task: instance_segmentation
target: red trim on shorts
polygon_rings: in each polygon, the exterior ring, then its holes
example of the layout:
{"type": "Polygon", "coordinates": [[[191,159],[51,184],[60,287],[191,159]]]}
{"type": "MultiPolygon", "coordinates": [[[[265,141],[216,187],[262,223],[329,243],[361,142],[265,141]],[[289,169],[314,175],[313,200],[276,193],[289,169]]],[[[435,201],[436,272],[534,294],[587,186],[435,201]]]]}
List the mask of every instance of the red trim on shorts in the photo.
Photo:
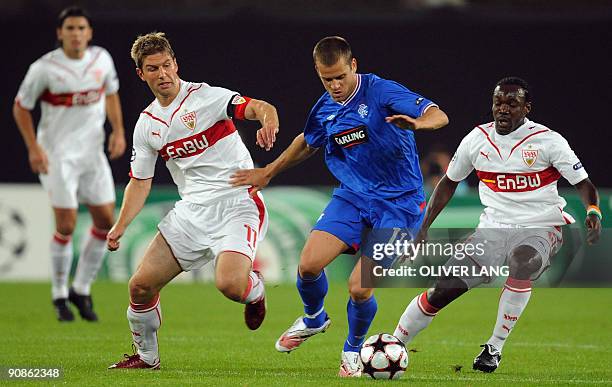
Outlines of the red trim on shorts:
{"type": "Polygon", "coordinates": [[[160,296],[158,292],[149,303],[143,304],[139,304],[133,303],[130,298],[130,308],[135,312],[139,313],[143,313],[151,311],[151,310],[156,309],[159,302],[159,300],[160,296]]]}
{"type": "Polygon", "coordinates": [[[422,312],[426,315],[431,316],[435,316],[439,310],[439,309],[433,306],[428,302],[427,297],[427,293],[425,290],[419,297],[417,301],[417,304],[422,312]]]}
{"type": "MultiPolygon", "coordinates": [[[[261,229],[263,225],[265,216],[265,205],[263,201],[259,195],[259,191],[253,196],[251,196],[255,203],[257,207],[259,215],[259,224],[258,231],[261,232],[261,229]]],[[[250,195],[254,187],[250,187],[248,190],[249,195],[250,195]]]]}
{"type": "Polygon", "coordinates": [[[489,142],[494,148],[497,152],[500,158],[501,159],[503,160],[499,149],[496,144],[492,141],[488,133],[482,127],[478,126],[476,127],[482,131],[482,132],[486,137],[489,142]]]}
{"type": "Polygon", "coordinates": [[[222,253],[226,252],[235,253],[242,255],[246,257],[252,262],[254,259],[253,257],[253,259],[245,253],[233,250],[224,250],[220,252],[219,253],[219,257],[222,253]]]}
{"type": "Polygon", "coordinates": [[[249,272],[247,288],[241,297],[241,301],[244,302],[251,291],[253,287],[253,282],[249,272]]]}
{"type": "Polygon", "coordinates": [[[156,312],[160,323],[160,328],[162,324],[162,319],[161,314],[159,310],[159,309],[158,305],[155,309],[156,312]]]}
{"type": "Polygon", "coordinates": [[[58,243],[62,245],[64,245],[68,244],[71,240],[71,236],[62,235],[62,234],[56,232],[53,236],[53,240],[58,243]]]}
{"type": "Polygon", "coordinates": [[[92,236],[100,240],[101,240],[105,241],[109,230],[101,230],[94,227],[92,227],[90,232],[92,236]]]}
{"type": "Polygon", "coordinates": [[[171,123],[174,116],[180,109],[183,104],[187,98],[191,95],[192,92],[199,90],[202,86],[202,84],[201,84],[197,87],[193,88],[193,87],[189,89],[187,94],[180,103],[178,107],[176,109],[172,114],[170,119],[170,123],[171,123]]]}
{"type": "Polygon", "coordinates": [[[148,180],[153,178],[154,177],[144,178],[139,178],[134,176],[131,169],[130,168],[129,174],[128,172],[129,177],[137,180],[148,180]]]}
{"type": "MultiPolygon", "coordinates": [[[[234,117],[235,119],[244,120],[245,118],[245,111],[247,106],[251,100],[251,98],[244,96],[240,96],[245,99],[245,102],[236,106],[234,110],[234,117]]],[[[233,99],[235,97],[232,97],[232,101],[233,99]]]]}

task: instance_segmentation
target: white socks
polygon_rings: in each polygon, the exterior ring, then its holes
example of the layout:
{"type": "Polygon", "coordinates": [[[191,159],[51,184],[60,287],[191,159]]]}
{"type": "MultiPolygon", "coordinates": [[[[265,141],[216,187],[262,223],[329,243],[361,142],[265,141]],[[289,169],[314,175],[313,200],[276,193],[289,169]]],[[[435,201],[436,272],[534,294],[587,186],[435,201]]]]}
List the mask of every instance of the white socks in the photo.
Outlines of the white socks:
{"type": "Polygon", "coordinates": [[[148,304],[137,304],[130,302],[130,305],[127,309],[127,316],[134,343],[136,346],[141,359],[146,363],[153,366],[159,364],[159,353],[157,337],[157,330],[160,328],[162,320],[161,308],[159,300],[159,293],[148,304]]]}
{"type": "Polygon", "coordinates": [[[70,272],[73,256],[73,252],[71,236],[66,236],[56,232],[52,239],[50,248],[52,265],[52,299],[67,298],[68,296],[68,279],[70,272]]]}
{"type": "Polygon", "coordinates": [[[494,346],[501,352],[506,340],[526,306],[530,298],[531,292],[531,280],[519,280],[508,277],[501,294],[500,298],[497,318],[493,332],[493,336],[486,343],[494,346]]]}
{"type": "Polygon", "coordinates": [[[248,304],[259,300],[264,294],[264,284],[259,277],[255,272],[251,271],[249,275],[247,288],[241,299],[243,304],[248,304]]]}
{"type": "Polygon", "coordinates": [[[439,310],[430,304],[427,299],[427,293],[426,291],[421,294],[416,296],[407,307],[401,317],[393,335],[402,341],[406,345],[413,340],[415,336],[429,325],[439,310]]]}
{"type": "Polygon", "coordinates": [[[80,255],[75,275],[72,286],[77,294],[82,295],[90,295],[90,291],[91,285],[95,279],[103,261],[106,251],[106,236],[109,230],[102,230],[92,227],[90,232],[84,238],[81,247],[80,255]]]}

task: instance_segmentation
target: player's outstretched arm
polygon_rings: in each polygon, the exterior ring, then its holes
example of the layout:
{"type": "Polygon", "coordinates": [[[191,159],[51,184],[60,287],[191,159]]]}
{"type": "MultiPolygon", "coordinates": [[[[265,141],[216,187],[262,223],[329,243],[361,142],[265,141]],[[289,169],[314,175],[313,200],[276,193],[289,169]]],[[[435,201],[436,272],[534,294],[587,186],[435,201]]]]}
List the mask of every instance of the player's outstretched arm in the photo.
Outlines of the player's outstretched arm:
{"type": "Polygon", "coordinates": [[[422,224],[416,239],[417,243],[427,238],[427,231],[439,214],[445,207],[453,196],[459,182],[456,182],[450,179],[445,175],[436,186],[430,198],[422,224]]]}
{"type": "Polygon", "coordinates": [[[587,244],[594,244],[599,240],[601,232],[601,221],[602,215],[599,206],[599,197],[597,189],[590,180],[587,178],[573,186],[577,189],[581,199],[587,210],[587,215],[585,221],[585,225],[587,229],[587,244]]]}
{"type": "Polygon", "coordinates": [[[109,137],[108,148],[109,156],[111,160],[117,159],[123,155],[126,149],[125,129],[124,128],[123,119],[120,101],[118,92],[113,94],[106,96],[106,110],[107,116],[112,128],[112,131],[109,137]]]}
{"type": "Polygon", "coordinates": [[[255,99],[251,99],[245,109],[245,118],[249,120],[257,120],[261,123],[261,127],[257,132],[257,137],[256,142],[260,147],[265,148],[267,152],[272,148],[279,130],[279,118],[275,107],[269,103],[265,101],[255,99]]]}
{"type": "Polygon", "coordinates": [[[317,148],[310,147],[305,141],[303,132],[294,139],[294,140],[286,150],[275,160],[263,168],[259,168],[236,171],[230,178],[230,185],[237,186],[248,185],[253,187],[251,195],[262,189],[269,184],[270,180],[279,173],[296,165],[307,159],[316,152],[317,148]]]}
{"type": "Polygon", "coordinates": [[[39,173],[46,174],[48,170],[48,161],[46,153],[38,143],[36,137],[32,115],[30,111],[20,106],[18,102],[15,102],[13,108],[13,115],[16,123],[27,148],[28,152],[29,161],[31,169],[34,173],[39,173]]]}
{"type": "Polygon", "coordinates": [[[119,240],[123,235],[128,226],[136,216],[142,209],[151,189],[152,179],[145,179],[143,180],[132,178],[126,187],[124,195],[123,201],[118,219],[109,232],[107,238],[107,246],[110,251],[114,251],[118,249],[120,244],[119,240]]]}
{"type": "Polygon", "coordinates": [[[400,114],[386,117],[386,122],[391,123],[403,129],[418,130],[426,130],[430,131],[439,129],[445,126],[449,123],[448,117],[442,110],[435,106],[428,108],[423,115],[417,118],[413,118],[409,116],[400,114]]]}

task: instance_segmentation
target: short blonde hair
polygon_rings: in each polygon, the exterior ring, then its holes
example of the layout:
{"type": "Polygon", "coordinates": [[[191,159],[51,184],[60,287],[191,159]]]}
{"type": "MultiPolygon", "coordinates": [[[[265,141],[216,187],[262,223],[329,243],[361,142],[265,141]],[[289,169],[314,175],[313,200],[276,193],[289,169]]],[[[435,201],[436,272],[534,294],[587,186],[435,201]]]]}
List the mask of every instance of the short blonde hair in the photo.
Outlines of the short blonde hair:
{"type": "Polygon", "coordinates": [[[156,54],[162,52],[166,52],[171,55],[172,58],[176,58],[169,41],[163,32],[152,32],[145,35],[138,36],[134,42],[131,49],[131,56],[137,67],[137,68],[141,69],[145,56],[156,54]]]}

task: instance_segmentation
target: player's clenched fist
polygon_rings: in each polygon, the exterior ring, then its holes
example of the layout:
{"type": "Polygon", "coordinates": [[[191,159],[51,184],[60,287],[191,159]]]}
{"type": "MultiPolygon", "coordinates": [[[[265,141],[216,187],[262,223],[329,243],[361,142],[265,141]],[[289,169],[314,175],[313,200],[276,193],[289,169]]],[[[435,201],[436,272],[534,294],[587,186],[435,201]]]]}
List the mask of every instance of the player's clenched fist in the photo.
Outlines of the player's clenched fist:
{"type": "Polygon", "coordinates": [[[114,225],[111,229],[107,235],[107,246],[108,250],[112,251],[116,251],[120,246],[120,244],[119,240],[122,236],[125,230],[121,228],[116,225],[114,225]]]}

